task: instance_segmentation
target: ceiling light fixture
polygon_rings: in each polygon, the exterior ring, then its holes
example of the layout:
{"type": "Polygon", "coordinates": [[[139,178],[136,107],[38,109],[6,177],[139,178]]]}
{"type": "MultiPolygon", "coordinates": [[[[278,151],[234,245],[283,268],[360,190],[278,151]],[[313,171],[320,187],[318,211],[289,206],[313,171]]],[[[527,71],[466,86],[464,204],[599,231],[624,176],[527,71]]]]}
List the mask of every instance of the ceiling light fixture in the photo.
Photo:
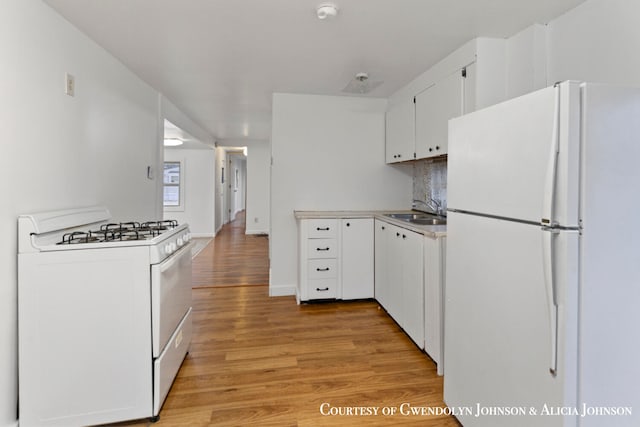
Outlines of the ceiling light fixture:
{"type": "Polygon", "coordinates": [[[317,7],[317,15],[318,19],[323,20],[327,18],[334,17],[336,16],[338,12],[338,8],[334,4],[328,3],[324,3],[317,7]]]}
{"type": "Polygon", "coordinates": [[[177,138],[166,138],[168,139],[164,139],[164,146],[179,146],[183,144],[183,141],[177,138]]]}

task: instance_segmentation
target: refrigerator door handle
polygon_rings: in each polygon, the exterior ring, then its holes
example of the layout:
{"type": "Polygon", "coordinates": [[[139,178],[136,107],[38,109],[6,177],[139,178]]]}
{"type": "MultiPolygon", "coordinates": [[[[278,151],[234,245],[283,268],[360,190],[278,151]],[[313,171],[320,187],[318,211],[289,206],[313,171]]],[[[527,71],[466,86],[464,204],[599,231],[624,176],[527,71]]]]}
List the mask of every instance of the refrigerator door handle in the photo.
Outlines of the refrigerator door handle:
{"type": "Polygon", "coordinates": [[[558,328],[558,308],[556,294],[554,263],[555,256],[554,249],[554,241],[559,231],[549,227],[542,227],[542,239],[543,249],[542,247],[544,276],[548,306],[551,344],[550,348],[551,352],[550,363],[550,374],[555,377],[557,374],[558,328]]]}
{"type": "Polygon", "coordinates": [[[542,204],[542,211],[541,224],[544,226],[551,226],[556,225],[554,219],[554,212],[555,194],[557,175],[557,168],[559,149],[559,127],[560,105],[560,89],[557,85],[555,88],[555,96],[553,122],[552,131],[552,141],[550,147],[545,182],[544,192],[542,204]]]}

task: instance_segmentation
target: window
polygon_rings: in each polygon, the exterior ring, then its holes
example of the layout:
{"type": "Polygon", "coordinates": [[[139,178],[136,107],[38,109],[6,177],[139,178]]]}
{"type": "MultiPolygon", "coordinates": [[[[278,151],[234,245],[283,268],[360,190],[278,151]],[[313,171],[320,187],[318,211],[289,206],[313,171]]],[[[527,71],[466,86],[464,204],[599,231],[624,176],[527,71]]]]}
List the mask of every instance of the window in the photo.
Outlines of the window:
{"type": "Polygon", "coordinates": [[[164,207],[179,207],[181,204],[181,192],[182,170],[181,163],[176,161],[164,162],[163,185],[164,183],[164,207]]]}

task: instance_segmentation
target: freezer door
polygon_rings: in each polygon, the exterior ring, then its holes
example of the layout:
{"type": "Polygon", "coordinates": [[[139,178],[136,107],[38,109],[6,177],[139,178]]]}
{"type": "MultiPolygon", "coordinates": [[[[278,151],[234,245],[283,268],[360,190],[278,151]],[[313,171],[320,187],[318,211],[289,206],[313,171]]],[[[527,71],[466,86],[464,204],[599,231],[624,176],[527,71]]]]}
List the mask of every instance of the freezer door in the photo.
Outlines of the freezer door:
{"type": "Polygon", "coordinates": [[[458,416],[464,427],[481,426],[575,426],[576,416],[543,416],[544,408],[575,407],[576,349],[577,345],[576,306],[578,236],[576,232],[550,234],[538,226],[453,212],[448,219],[445,314],[444,375],[444,400],[449,407],[472,407],[472,414],[458,416]],[[484,408],[516,408],[525,412],[509,415],[477,412],[484,408]],[[547,265],[551,266],[553,282],[547,283],[545,275],[547,265]]]}
{"type": "Polygon", "coordinates": [[[578,84],[569,82],[547,88],[449,121],[448,190],[448,208],[540,223],[547,222],[569,227],[578,226],[578,208],[580,89],[578,84]]]}

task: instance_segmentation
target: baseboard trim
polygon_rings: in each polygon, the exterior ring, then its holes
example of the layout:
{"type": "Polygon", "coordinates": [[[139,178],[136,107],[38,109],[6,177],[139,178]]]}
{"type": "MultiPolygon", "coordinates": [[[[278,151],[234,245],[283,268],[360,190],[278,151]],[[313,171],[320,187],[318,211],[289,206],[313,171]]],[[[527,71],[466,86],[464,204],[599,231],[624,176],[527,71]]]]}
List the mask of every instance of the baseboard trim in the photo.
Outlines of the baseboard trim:
{"type": "Polygon", "coordinates": [[[245,233],[247,235],[269,235],[269,230],[246,230],[245,233]]]}
{"type": "Polygon", "coordinates": [[[191,233],[191,237],[194,238],[213,238],[215,237],[215,233],[191,233]]]}
{"type": "Polygon", "coordinates": [[[286,296],[295,296],[296,294],[296,286],[274,286],[270,285],[269,288],[269,297],[286,296]]]}

